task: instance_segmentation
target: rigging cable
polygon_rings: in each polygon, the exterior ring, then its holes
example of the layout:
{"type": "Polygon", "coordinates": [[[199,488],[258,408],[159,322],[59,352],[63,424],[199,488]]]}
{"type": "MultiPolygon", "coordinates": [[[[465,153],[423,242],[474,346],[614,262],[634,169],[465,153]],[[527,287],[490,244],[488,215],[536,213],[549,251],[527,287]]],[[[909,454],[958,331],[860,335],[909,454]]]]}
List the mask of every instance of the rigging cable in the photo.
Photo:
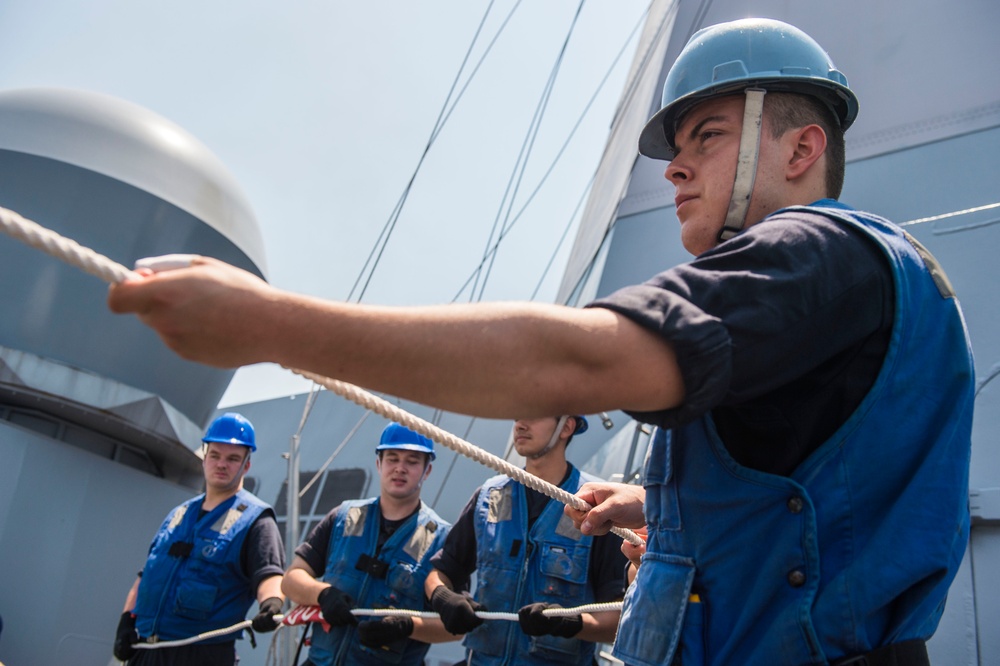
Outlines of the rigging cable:
{"type": "MultiPolygon", "coordinates": [[[[664,37],[664,32],[671,19],[676,17],[679,4],[676,0],[672,0],[660,19],[653,36],[650,40],[635,71],[626,88],[612,124],[617,124],[622,111],[628,106],[638,88],[639,83],[642,79],[642,74],[651,64],[651,58],[655,51],[655,47],[664,37]]],[[[617,221],[617,209],[606,226],[601,241],[597,246],[598,250],[592,255],[583,271],[577,284],[574,288],[575,293],[588,279],[600,254],[599,248],[603,246],[617,221]]],[[[657,0],[652,0],[647,8],[647,14],[657,4],[657,0]]]]}
{"type": "MultiPolygon", "coordinates": [[[[553,65],[530,123],[508,182],[489,235],[483,257],[485,262],[498,227],[500,225],[500,235],[503,235],[510,218],[510,214],[542,123],[569,43],[586,0],[580,0],[568,31],[553,65]],[[501,224],[501,215],[505,218],[501,224]]],[[[481,301],[496,255],[495,251],[489,258],[489,265],[482,277],[483,282],[477,298],[475,292],[482,270],[477,275],[469,300],[481,301]]]]}
{"type": "MultiPolygon", "coordinates": [[[[432,503],[431,507],[436,510],[439,501],[457,461],[460,455],[454,454],[451,460],[432,503]]],[[[471,417],[462,438],[468,441],[471,430],[478,417],[471,417]]]]}
{"type": "Polygon", "coordinates": [[[530,300],[534,301],[545,280],[546,277],[574,222],[587,197],[596,178],[596,171],[584,189],[575,207],[566,224],[558,242],[551,255],[531,295],[530,300]]]}
{"type": "MultiPolygon", "coordinates": [[[[617,122],[623,109],[628,106],[636,91],[642,74],[648,66],[656,45],[660,40],[669,19],[676,15],[678,4],[677,0],[671,0],[669,6],[662,16],[637,65],[633,67],[634,75],[628,79],[611,123],[613,127],[617,122]]],[[[658,4],[659,0],[651,0],[640,20],[640,24],[647,22],[654,5],[658,4]]]]}
{"type": "Polygon", "coordinates": [[[951,212],[907,221],[900,224],[901,227],[911,226],[939,220],[973,213],[1000,207],[1000,202],[980,206],[951,212]]]}
{"type": "MultiPolygon", "coordinates": [[[[351,300],[367,270],[368,274],[361,291],[358,293],[357,302],[362,300],[400,215],[422,165],[436,139],[459,102],[487,56],[504,30],[521,1],[517,2],[504,20],[472,70],[458,94],[453,96],[471,55],[493,6],[493,0],[491,0],[486,9],[475,32],[450,88],[433,127],[429,138],[415,168],[373,246],[348,295],[347,300],[351,300]]],[[[323,470],[319,471],[306,487],[311,486],[323,470]]],[[[351,439],[350,434],[338,450],[351,439]]],[[[326,466],[333,462],[331,457],[326,466]]],[[[437,423],[440,416],[432,421],[437,423]]]]}
{"type": "Polygon", "coordinates": [[[519,0],[511,10],[488,45],[460,91],[452,100],[453,94],[478,40],[493,4],[491,0],[475,33],[440,111],[429,138],[415,168],[380,233],[347,298],[350,302],[367,270],[368,275],[364,280],[364,284],[357,296],[357,302],[361,301],[368,287],[402,211],[417,176],[431,148],[451,114],[487,56],[506,27],[514,13],[521,4],[519,0]]]}
{"type": "MultiPolygon", "coordinates": [[[[500,235],[493,244],[482,260],[465,281],[451,301],[456,302],[473,281],[484,266],[487,259],[496,253],[500,244],[523,215],[554,170],[575,134],[593,105],[601,91],[642,24],[646,14],[643,13],[627,37],[582,111],[548,168],[524,203],[505,230],[500,235]]],[[[583,193],[585,194],[594,182],[594,176],[583,193]]]]}

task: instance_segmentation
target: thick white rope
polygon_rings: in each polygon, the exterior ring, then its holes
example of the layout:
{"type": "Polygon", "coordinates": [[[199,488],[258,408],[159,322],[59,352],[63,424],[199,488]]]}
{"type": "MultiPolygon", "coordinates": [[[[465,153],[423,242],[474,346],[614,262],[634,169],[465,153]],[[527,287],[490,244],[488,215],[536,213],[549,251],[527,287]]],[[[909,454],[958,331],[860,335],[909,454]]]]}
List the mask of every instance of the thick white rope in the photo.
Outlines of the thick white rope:
{"type": "MultiPolygon", "coordinates": [[[[354,385],[301,370],[290,369],[294,372],[361,406],[399,423],[444,445],[449,448],[577,510],[586,511],[593,507],[576,496],[527,472],[516,466],[437,427],[354,385]]],[[[50,230],[44,228],[12,211],[0,207],[0,229],[12,236],[55,257],[79,268],[108,282],[115,283],[138,277],[137,274],[118,263],[50,230]]],[[[633,545],[643,545],[642,539],[631,530],[615,527],[610,530],[633,545]]]]}
{"type": "MultiPolygon", "coordinates": [[[[352,384],[297,369],[290,370],[363,407],[379,414],[435,441],[451,449],[548,496],[581,511],[586,511],[593,507],[580,498],[456,436],[352,384]]],[[[629,529],[614,527],[610,530],[633,545],[640,545],[644,543],[640,537],[629,529]]]]}
{"type": "MultiPolygon", "coordinates": [[[[166,641],[148,642],[139,642],[132,644],[135,649],[159,649],[173,647],[178,647],[195,643],[247,629],[252,626],[252,620],[246,620],[231,626],[206,632],[184,639],[166,641]]],[[[274,616],[275,621],[279,622],[279,630],[283,625],[280,623],[284,616],[279,614],[274,616]]]]}
{"type": "MultiPolygon", "coordinates": [[[[621,611],[624,602],[608,602],[587,604],[571,608],[551,608],[543,610],[542,614],[549,617],[569,617],[589,613],[616,611],[621,611]]],[[[417,617],[425,619],[436,619],[440,617],[438,613],[429,611],[418,611],[403,609],[390,609],[351,609],[351,613],[357,616],[373,616],[377,617],[392,616],[404,616],[417,617]]],[[[485,620],[497,620],[518,621],[518,613],[494,611],[476,611],[474,615],[485,620]]]]}
{"type": "MultiPolygon", "coordinates": [[[[184,639],[165,641],[134,643],[136,649],[157,649],[183,646],[240,631],[252,627],[252,620],[246,620],[231,626],[206,632],[184,639]]],[[[624,602],[608,602],[587,604],[572,608],[552,608],[543,610],[542,614],[549,617],[569,617],[589,613],[620,611],[624,602]]],[[[350,610],[352,615],[364,617],[406,616],[424,619],[439,619],[439,614],[435,612],[418,611],[405,609],[355,609],[350,610]]],[[[279,629],[286,625],[282,622],[286,617],[298,624],[322,621],[322,613],[318,606],[297,607],[287,615],[275,615],[274,619],[279,623],[279,629]]],[[[477,611],[476,616],[485,620],[519,621],[518,613],[507,612],[477,611]]]]}
{"type": "Polygon", "coordinates": [[[0,229],[14,238],[76,267],[109,283],[115,283],[138,277],[133,271],[73,241],[24,218],[15,212],[0,207],[0,229]]]}

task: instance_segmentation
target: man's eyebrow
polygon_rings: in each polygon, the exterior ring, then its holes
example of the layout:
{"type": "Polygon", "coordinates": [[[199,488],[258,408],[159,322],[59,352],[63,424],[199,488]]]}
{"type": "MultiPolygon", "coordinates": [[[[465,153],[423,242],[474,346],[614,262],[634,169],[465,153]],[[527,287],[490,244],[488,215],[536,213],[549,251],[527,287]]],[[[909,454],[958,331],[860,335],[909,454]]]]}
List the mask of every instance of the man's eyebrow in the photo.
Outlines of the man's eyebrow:
{"type": "Polygon", "coordinates": [[[692,140],[695,139],[705,125],[711,122],[718,121],[723,121],[727,120],[727,117],[723,115],[713,115],[702,119],[691,129],[687,137],[692,140]]]}

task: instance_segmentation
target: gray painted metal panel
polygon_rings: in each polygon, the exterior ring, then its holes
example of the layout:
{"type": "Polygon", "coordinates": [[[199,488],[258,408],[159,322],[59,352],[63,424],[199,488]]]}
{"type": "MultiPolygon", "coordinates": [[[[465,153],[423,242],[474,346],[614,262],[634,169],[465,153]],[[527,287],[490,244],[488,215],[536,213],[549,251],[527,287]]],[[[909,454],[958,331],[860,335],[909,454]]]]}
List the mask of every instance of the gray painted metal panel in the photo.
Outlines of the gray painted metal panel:
{"type": "Polygon", "coordinates": [[[112,642],[125,595],[143,565],[150,540],[169,509],[191,496],[192,491],[0,421],[0,572],[0,609],[5,625],[0,647],[0,662],[25,666],[47,666],[51,664],[102,666],[109,663],[112,642]]]}
{"type": "MultiPolygon", "coordinates": [[[[1000,528],[995,527],[975,528],[971,546],[971,559],[974,576],[974,584],[976,615],[975,631],[979,650],[979,664],[986,666],[1000,663],[1000,631],[997,631],[997,620],[1000,616],[1000,595],[996,594],[1000,587],[1000,567],[996,566],[1000,559],[1000,528]]],[[[977,663],[975,662],[941,661],[942,664],[953,663],[977,663]]],[[[970,631],[974,628],[970,626],[965,629],[970,631]]]]}
{"type": "MultiPolygon", "coordinates": [[[[240,190],[217,158],[187,132],[148,110],[105,95],[59,88],[0,91],[0,205],[16,212],[130,267],[140,257],[172,253],[196,253],[215,257],[262,276],[264,257],[259,228],[240,190]]],[[[117,317],[106,310],[106,289],[99,280],[4,235],[0,240],[0,283],[7,286],[1,302],[5,315],[0,321],[0,345],[85,369],[163,398],[200,429],[214,410],[234,373],[181,360],[134,317],[117,317]]]]}
{"type": "MultiPolygon", "coordinates": [[[[58,160],[129,184],[177,207],[214,228],[238,247],[263,271],[265,267],[265,256],[261,234],[249,205],[235,180],[219,160],[201,143],[184,129],[147,109],[114,97],[88,91],[53,88],[35,88],[0,91],[0,148],[58,160]]],[[[48,193],[51,198],[59,197],[54,189],[48,193]]]]}
{"type": "MultiPolygon", "coordinates": [[[[106,287],[100,280],[5,235],[0,235],[0,283],[7,286],[0,299],[5,314],[0,320],[0,345],[25,351],[88,370],[161,396],[200,427],[205,423],[235,373],[181,360],[135,318],[114,315],[106,307],[106,287]]],[[[0,204],[130,267],[140,257],[176,252],[207,254],[260,274],[248,257],[213,228],[173,205],[115,179],[51,159],[0,149],[0,204]]]]}
{"type": "Polygon", "coordinates": [[[949,592],[944,611],[937,631],[927,645],[931,664],[939,665],[978,664],[990,664],[996,661],[980,661],[977,643],[976,628],[976,600],[974,587],[971,548],[965,554],[963,561],[949,592]]]}
{"type": "Polygon", "coordinates": [[[106,436],[144,450],[166,479],[189,486],[200,487],[203,477],[201,466],[192,450],[199,446],[203,431],[159,397],[95,374],[31,354],[0,346],[0,410],[5,405],[41,412],[90,432],[106,436]]]}

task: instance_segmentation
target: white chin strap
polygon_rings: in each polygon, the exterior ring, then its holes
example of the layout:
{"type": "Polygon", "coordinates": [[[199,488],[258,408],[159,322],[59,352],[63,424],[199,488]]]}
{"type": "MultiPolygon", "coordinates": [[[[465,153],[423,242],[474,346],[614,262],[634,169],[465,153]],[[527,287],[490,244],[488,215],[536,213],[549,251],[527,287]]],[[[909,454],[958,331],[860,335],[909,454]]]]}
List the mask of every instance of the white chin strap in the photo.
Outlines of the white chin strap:
{"type": "Polygon", "coordinates": [[[567,414],[558,418],[557,425],[547,445],[540,451],[527,457],[531,459],[537,459],[542,457],[548,453],[555,446],[559,439],[560,434],[569,417],[567,414]]]}
{"type": "Polygon", "coordinates": [[[754,184],[758,161],[765,90],[752,88],[745,91],[746,100],[737,166],[732,195],[725,223],[719,234],[718,241],[723,242],[735,236],[743,229],[754,184]]]}

